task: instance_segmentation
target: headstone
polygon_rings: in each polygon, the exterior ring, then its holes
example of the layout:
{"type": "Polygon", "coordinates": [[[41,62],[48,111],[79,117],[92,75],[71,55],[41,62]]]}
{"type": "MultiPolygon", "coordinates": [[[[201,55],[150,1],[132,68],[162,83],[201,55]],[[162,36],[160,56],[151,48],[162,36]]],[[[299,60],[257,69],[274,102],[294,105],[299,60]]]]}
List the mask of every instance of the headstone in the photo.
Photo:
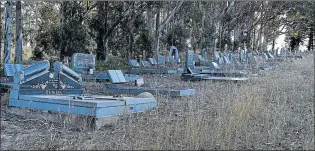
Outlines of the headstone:
{"type": "Polygon", "coordinates": [[[223,56],[223,57],[225,64],[231,64],[231,63],[227,56],[223,56]]]}
{"type": "Polygon", "coordinates": [[[158,55],[158,63],[159,65],[164,64],[165,64],[166,59],[165,58],[164,56],[158,55]]]}
{"type": "Polygon", "coordinates": [[[179,55],[177,47],[173,46],[170,46],[169,54],[168,58],[169,56],[169,59],[173,58],[174,55],[174,59],[176,63],[179,62],[179,55]],[[173,51],[175,53],[173,56],[173,51]]]}
{"type": "Polygon", "coordinates": [[[206,49],[202,49],[202,50],[201,54],[202,58],[206,59],[207,58],[207,54],[206,49]]]}
{"type": "Polygon", "coordinates": [[[216,69],[220,69],[219,65],[215,62],[212,62],[213,67],[216,69]]]}
{"type": "Polygon", "coordinates": [[[220,55],[219,55],[218,51],[214,51],[214,54],[215,60],[219,60],[220,59],[220,55]]]}
{"type": "Polygon", "coordinates": [[[220,65],[224,64],[224,60],[223,57],[220,57],[218,61],[218,62],[220,65]]]}
{"type": "Polygon", "coordinates": [[[95,58],[96,56],[92,54],[76,53],[75,52],[72,56],[72,68],[79,69],[79,68],[86,69],[91,69],[89,68],[95,69],[96,64],[95,62],[95,58]]]}
{"type": "Polygon", "coordinates": [[[146,67],[150,67],[152,65],[147,61],[141,61],[142,66],[146,67]]]}
{"type": "Polygon", "coordinates": [[[120,83],[126,83],[126,80],[121,70],[109,70],[107,71],[110,78],[111,82],[115,84],[120,83]]]}
{"type": "Polygon", "coordinates": [[[156,62],[155,58],[148,58],[148,60],[151,64],[152,65],[157,65],[157,60],[156,62]]]}
{"type": "Polygon", "coordinates": [[[194,54],[194,60],[195,62],[199,62],[200,60],[197,54],[194,54]]]}
{"type": "Polygon", "coordinates": [[[194,61],[194,51],[190,50],[187,50],[186,55],[186,69],[189,68],[194,69],[195,68],[194,61]]]}
{"type": "Polygon", "coordinates": [[[267,60],[269,58],[267,54],[265,53],[263,53],[265,59],[267,60]]]}
{"type": "Polygon", "coordinates": [[[140,79],[135,80],[135,85],[139,87],[140,86],[144,85],[144,79],[142,78],[138,78],[140,79]]]}
{"type": "Polygon", "coordinates": [[[136,60],[130,59],[132,60],[128,60],[129,65],[132,67],[139,67],[140,66],[137,60],[136,60]]]}
{"type": "Polygon", "coordinates": [[[287,53],[285,49],[281,49],[280,54],[282,56],[286,56],[287,53]]]}
{"type": "Polygon", "coordinates": [[[269,52],[267,52],[268,57],[273,59],[275,57],[269,52]]]}
{"type": "Polygon", "coordinates": [[[245,50],[240,50],[240,60],[241,62],[245,62],[245,50]]]}

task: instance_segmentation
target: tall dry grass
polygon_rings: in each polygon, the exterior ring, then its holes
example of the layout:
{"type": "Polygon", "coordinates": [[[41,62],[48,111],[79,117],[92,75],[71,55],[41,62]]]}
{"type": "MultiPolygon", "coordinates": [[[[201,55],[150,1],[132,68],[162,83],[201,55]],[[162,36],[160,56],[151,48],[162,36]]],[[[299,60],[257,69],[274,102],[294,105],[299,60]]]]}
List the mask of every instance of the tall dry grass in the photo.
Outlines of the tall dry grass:
{"type": "MultiPolygon", "coordinates": [[[[117,149],[151,149],[155,150],[204,149],[269,149],[314,150],[314,56],[311,55],[302,60],[287,60],[276,70],[267,72],[261,77],[253,78],[249,81],[244,83],[206,81],[188,82],[180,81],[180,76],[166,75],[145,75],[145,79],[149,86],[156,87],[164,86],[178,88],[193,88],[197,89],[197,95],[191,97],[173,98],[166,96],[158,96],[158,108],[142,113],[122,116],[120,120],[112,126],[107,126],[95,131],[85,131],[68,127],[59,126],[53,123],[43,124],[39,122],[31,121],[24,122],[11,120],[1,120],[1,125],[5,125],[1,135],[1,149],[117,149]]],[[[8,118],[12,115],[2,114],[8,118]]]]}

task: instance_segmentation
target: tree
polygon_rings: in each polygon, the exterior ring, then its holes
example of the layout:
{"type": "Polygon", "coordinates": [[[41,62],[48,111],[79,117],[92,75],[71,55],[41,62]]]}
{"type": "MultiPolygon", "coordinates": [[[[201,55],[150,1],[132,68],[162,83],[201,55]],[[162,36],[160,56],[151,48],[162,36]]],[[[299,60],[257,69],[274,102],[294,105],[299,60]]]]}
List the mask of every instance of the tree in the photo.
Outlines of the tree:
{"type": "Polygon", "coordinates": [[[160,12],[158,10],[157,17],[157,22],[156,22],[158,26],[156,27],[158,27],[156,31],[155,47],[156,49],[155,48],[156,52],[156,59],[159,54],[159,45],[160,41],[161,33],[165,26],[170,20],[174,15],[176,11],[180,8],[183,3],[183,1],[180,1],[177,5],[166,18],[163,22],[159,24],[159,16],[160,12]]]}
{"type": "Polygon", "coordinates": [[[21,10],[21,1],[17,1],[16,4],[16,40],[15,57],[15,63],[20,64],[22,63],[22,56],[23,52],[22,47],[22,23],[21,19],[22,15],[21,10]]]}
{"type": "Polygon", "coordinates": [[[10,63],[11,51],[11,31],[10,26],[11,28],[12,14],[12,3],[11,1],[7,1],[6,3],[6,7],[5,22],[5,34],[4,51],[4,63],[10,63]]]}

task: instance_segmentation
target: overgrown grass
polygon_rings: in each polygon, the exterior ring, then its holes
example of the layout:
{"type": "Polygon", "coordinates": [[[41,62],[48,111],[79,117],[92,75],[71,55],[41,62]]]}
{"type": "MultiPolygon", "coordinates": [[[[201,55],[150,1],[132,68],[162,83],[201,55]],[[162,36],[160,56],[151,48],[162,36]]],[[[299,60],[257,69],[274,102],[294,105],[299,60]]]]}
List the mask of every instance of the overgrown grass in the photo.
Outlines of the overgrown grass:
{"type": "MultiPolygon", "coordinates": [[[[289,60],[284,62],[281,67],[273,71],[267,71],[263,77],[253,78],[250,81],[243,83],[203,81],[195,82],[186,82],[180,81],[180,75],[145,75],[145,82],[150,82],[151,87],[163,85],[170,87],[177,85],[177,89],[190,88],[196,89],[197,95],[191,97],[173,98],[166,96],[157,96],[158,105],[156,109],[137,114],[123,115],[119,121],[112,126],[107,126],[95,131],[80,130],[69,127],[64,127],[54,123],[33,121],[28,119],[22,120],[18,117],[2,113],[1,122],[1,149],[118,149],[138,149],[175,150],[184,149],[188,150],[203,149],[267,149],[314,150],[314,69],[313,54],[302,60],[289,60]]],[[[91,86],[91,91],[96,91],[96,83],[91,86]]]]}

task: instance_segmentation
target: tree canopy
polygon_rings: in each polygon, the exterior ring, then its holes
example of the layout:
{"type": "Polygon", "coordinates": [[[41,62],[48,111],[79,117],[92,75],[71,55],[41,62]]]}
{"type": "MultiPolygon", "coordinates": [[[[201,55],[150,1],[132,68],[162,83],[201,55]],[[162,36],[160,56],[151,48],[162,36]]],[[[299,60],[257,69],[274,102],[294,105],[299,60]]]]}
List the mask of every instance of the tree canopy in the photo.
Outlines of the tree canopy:
{"type": "MultiPolygon", "coordinates": [[[[97,54],[97,59],[106,61],[109,54],[126,58],[133,58],[141,56],[145,58],[164,53],[168,47],[174,45],[181,51],[189,49],[196,50],[206,49],[208,51],[215,49],[222,50],[227,43],[229,49],[235,50],[239,47],[260,51],[267,50],[267,45],[273,44],[276,37],[282,34],[287,35],[286,48],[294,49],[297,39],[308,43],[308,50],[313,49],[314,33],[314,10],[315,6],[314,1],[203,1],[114,1],[25,1],[21,3],[22,19],[23,45],[29,46],[33,51],[33,57],[38,58],[53,56],[61,58],[71,55],[76,52],[93,53],[97,54]]],[[[1,40],[4,41],[6,33],[2,27],[6,22],[5,8],[10,10],[6,2],[1,2],[1,40]]],[[[20,23],[16,18],[17,7],[13,1],[12,10],[12,17],[11,36],[16,37],[16,29],[14,25],[20,23]]],[[[15,46],[16,40],[12,37],[11,46],[15,46]]]]}

